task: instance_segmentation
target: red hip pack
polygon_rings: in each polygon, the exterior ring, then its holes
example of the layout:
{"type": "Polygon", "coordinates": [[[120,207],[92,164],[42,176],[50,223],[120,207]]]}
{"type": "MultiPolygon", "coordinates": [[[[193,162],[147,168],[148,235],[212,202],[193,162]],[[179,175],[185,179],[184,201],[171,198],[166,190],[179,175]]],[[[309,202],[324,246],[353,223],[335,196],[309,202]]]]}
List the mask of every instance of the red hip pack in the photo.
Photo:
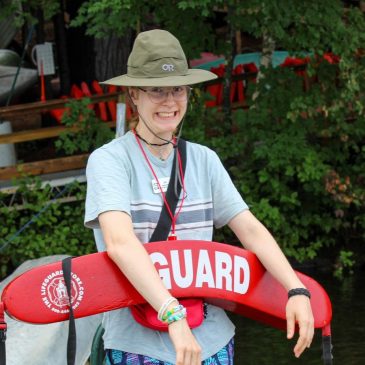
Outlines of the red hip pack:
{"type": "MultiPolygon", "coordinates": [[[[136,305],[130,307],[131,312],[136,322],[146,327],[155,330],[168,332],[168,324],[160,321],[157,317],[157,313],[147,302],[146,304],[136,305]]],[[[202,299],[188,298],[179,300],[179,303],[185,307],[187,312],[187,320],[190,328],[195,328],[201,325],[205,317],[204,303],[202,299]]]]}

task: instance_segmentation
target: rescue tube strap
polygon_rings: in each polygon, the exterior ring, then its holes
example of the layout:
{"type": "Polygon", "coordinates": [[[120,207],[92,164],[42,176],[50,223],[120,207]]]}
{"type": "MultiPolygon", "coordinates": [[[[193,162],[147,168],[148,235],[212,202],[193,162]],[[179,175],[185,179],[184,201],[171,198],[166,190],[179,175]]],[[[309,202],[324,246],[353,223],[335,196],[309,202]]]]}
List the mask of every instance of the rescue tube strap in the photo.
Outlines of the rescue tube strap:
{"type": "Polygon", "coordinates": [[[76,356],[76,333],[75,320],[72,305],[71,281],[71,263],[72,257],[66,257],[62,262],[62,266],[63,274],[67,291],[69,302],[69,329],[67,345],[67,365],[74,365],[76,356]]]}
{"type": "Polygon", "coordinates": [[[332,345],[331,341],[331,337],[330,335],[328,336],[322,336],[322,347],[323,361],[324,365],[331,365],[333,364],[332,345]]]}
{"type": "Polygon", "coordinates": [[[5,320],[4,308],[4,304],[0,301],[0,364],[6,365],[6,351],[5,347],[6,335],[7,326],[5,320]]]}

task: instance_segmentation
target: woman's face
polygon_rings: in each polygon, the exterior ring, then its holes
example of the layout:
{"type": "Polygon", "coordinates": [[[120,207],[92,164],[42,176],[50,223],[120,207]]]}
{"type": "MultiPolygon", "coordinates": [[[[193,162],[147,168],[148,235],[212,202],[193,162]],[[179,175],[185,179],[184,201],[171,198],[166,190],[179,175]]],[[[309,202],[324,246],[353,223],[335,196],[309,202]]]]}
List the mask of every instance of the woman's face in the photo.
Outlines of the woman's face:
{"type": "MultiPolygon", "coordinates": [[[[157,134],[162,134],[170,136],[172,132],[176,129],[186,113],[188,100],[190,89],[188,86],[178,86],[176,87],[151,87],[131,88],[130,93],[132,100],[136,106],[139,114],[149,126],[157,134]]],[[[144,126],[144,123],[139,123],[140,127],[144,126]]]]}

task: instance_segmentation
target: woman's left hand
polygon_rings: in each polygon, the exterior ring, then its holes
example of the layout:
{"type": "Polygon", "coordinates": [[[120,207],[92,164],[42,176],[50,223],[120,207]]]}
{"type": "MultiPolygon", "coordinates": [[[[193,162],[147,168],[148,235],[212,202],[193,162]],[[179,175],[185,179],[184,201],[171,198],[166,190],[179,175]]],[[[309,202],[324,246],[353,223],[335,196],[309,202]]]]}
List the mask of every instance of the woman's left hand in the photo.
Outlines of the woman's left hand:
{"type": "Polygon", "coordinates": [[[302,354],[305,349],[310,347],[314,334],[314,320],[310,302],[309,298],[303,295],[298,295],[296,296],[292,296],[288,301],[286,307],[287,329],[287,338],[289,339],[293,338],[295,331],[295,326],[297,322],[299,329],[299,337],[297,342],[294,348],[294,353],[297,358],[302,354]]]}

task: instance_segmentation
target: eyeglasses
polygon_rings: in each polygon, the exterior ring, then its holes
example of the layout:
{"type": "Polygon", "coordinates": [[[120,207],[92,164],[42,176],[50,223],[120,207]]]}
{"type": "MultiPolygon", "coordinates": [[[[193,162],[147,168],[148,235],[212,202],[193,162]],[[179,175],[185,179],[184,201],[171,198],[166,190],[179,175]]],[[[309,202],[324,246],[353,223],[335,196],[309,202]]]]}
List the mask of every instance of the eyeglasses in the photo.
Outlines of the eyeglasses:
{"type": "Polygon", "coordinates": [[[151,102],[158,104],[164,102],[168,99],[168,95],[171,93],[174,101],[180,102],[183,101],[187,101],[190,95],[192,89],[188,86],[177,86],[175,87],[154,87],[146,89],[139,87],[138,88],[147,94],[151,102]]]}

